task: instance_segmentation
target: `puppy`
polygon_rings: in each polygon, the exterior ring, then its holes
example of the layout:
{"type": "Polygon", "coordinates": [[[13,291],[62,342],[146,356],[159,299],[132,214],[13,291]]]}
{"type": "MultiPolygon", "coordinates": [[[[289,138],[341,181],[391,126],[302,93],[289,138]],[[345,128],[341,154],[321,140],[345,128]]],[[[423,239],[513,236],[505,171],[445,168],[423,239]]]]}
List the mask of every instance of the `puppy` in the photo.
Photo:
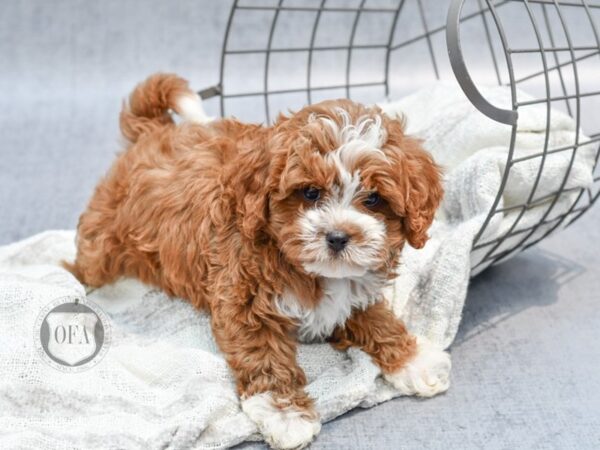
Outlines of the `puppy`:
{"type": "Polygon", "coordinates": [[[427,240],[427,231],[442,196],[440,170],[416,140],[404,135],[402,123],[383,114],[378,107],[366,107],[348,100],[326,101],[278,118],[273,126],[249,125],[230,118],[208,123],[197,97],[178,76],[157,74],[138,86],[121,112],[120,125],[128,144],[97,188],[78,225],[76,261],[66,267],[85,284],[98,287],[124,276],[134,277],[210,311],[214,336],[236,379],[243,409],[274,448],[298,448],[307,445],[320,430],[319,416],[304,388],[308,380],[296,360],[297,343],[327,340],[338,350],[356,346],[371,356],[387,380],[402,393],[430,396],[448,389],[449,355],[410,335],[401,321],[387,307],[381,290],[394,278],[404,243],[420,249],[427,240]],[[177,126],[172,119],[171,110],[188,119],[177,126]]]}

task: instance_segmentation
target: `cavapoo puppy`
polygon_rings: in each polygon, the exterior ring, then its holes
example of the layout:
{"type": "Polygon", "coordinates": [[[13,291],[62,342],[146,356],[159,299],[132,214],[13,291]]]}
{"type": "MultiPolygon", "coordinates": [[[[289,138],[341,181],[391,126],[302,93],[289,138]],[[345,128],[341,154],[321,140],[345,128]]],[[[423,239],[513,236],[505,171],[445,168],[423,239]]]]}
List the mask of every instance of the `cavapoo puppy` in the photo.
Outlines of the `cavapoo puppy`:
{"type": "Polygon", "coordinates": [[[296,448],[306,446],[321,429],[314,402],[305,391],[306,377],[296,360],[297,342],[328,341],[339,350],[357,346],[372,357],[386,379],[402,393],[430,396],[448,389],[449,355],[410,333],[387,307],[382,290],[394,278],[404,244],[421,249],[442,195],[440,171],[418,141],[405,135],[402,123],[385,115],[378,107],[368,107],[346,100],[326,101],[278,118],[272,126],[250,125],[231,119],[208,121],[196,94],[178,76],[157,74],[136,87],[120,116],[121,131],[129,144],[97,187],[78,225],[76,262],[66,265],[79,280],[90,286],[102,286],[124,276],[134,277],[210,311],[214,336],[236,379],[243,409],[274,448],[296,448]],[[178,113],[184,120],[176,125],[170,112],[178,113]]]}

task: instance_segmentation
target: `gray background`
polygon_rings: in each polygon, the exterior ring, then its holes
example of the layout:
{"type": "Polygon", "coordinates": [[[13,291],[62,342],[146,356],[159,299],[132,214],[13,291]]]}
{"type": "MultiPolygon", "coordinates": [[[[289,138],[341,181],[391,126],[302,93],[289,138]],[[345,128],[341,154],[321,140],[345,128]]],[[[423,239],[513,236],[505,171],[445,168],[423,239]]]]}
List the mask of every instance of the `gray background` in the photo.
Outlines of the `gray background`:
{"type": "MultiPolygon", "coordinates": [[[[600,268],[600,208],[595,208],[571,227],[504,265],[488,270],[472,282],[460,332],[451,350],[454,364],[452,386],[447,394],[431,400],[398,399],[370,409],[354,411],[324,426],[312,448],[356,448],[367,449],[402,448],[534,448],[600,448],[600,268]]],[[[134,84],[156,70],[175,72],[191,80],[193,87],[201,88],[217,83],[221,43],[230,1],[170,0],[109,0],[97,1],[65,0],[0,1],[0,245],[49,229],[74,227],[99,177],[104,173],[120,146],[117,121],[121,103],[134,84]]],[[[216,113],[216,103],[208,102],[209,112],[216,113]]],[[[597,108],[591,108],[587,117],[598,116],[597,108]]]]}

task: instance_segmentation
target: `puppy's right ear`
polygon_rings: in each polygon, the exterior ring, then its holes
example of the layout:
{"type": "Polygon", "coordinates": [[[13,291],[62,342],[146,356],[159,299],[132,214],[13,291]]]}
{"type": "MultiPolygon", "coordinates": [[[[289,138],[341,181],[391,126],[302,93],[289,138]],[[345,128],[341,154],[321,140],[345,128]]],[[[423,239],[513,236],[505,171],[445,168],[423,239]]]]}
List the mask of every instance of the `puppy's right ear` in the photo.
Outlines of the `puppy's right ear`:
{"type": "Polygon", "coordinates": [[[268,136],[255,144],[248,160],[240,163],[240,170],[248,170],[248,176],[245,180],[244,186],[240,186],[236,195],[244,195],[243,199],[237,204],[242,206],[237,215],[241,218],[240,228],[243,235],[249,239],[257,239],[262,232],[266,232],[269,220],[269,207],[271,200],[275,200],[280,197],[285,189],[281,182],[283,174],[286,169],[291,146],[297,131],[296,127],[288,117],[280,114],[275,124],[270,128],[268,136]]]}
{"type": "Polygon", "coordinates": [[[252,151],[245,153],[245,157],[240,163],[240,171],[244,171],[246,175],[241,177],[240,185],[236,186],[235,196],[243,196],[237,201],[238,209],[237,214],[240,221],[238,225],[243,235],[247,238],[253,240],[257,239],[262,233],[266,231],[269,220],[269,206],[271,193],[277,186],[274,174],[280,172],[278,161],[278,156],[269,150],[269,139],[262,138],[251,144],[252,151]]]}
{"type": "Polygon", "coordinates": [[[265,186],[253,192],[248,192],[244,197],[241,203],[241,211],[238,211],[241,220],[241,224],[240,228],[243,235],[247,238],[253,240],[259,236],[261,231],[265,230],[268,221],[269,211],[269,198],[268,191],[265,186]]]}

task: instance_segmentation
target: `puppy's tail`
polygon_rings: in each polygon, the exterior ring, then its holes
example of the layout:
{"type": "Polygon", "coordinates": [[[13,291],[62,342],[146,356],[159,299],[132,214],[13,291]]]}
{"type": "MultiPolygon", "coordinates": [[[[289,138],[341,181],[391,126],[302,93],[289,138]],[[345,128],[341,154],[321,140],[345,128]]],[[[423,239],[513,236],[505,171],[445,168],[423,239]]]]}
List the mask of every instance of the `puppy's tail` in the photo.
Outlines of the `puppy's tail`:
{"type": "Polygon", "coordinates": [[[198,123],[206,123],[212,120],[203,110],[200,97],[188,87],[188,82],[177,75],[159,73],[152,76],[137,86],[131,94],[128,102],[124,104],[120,116],[120,126],[123,136],[132,143],[137,141],[140,136],[158,127],[174,123],[170,113],[173,110],[185,120],[198,123]]]}

